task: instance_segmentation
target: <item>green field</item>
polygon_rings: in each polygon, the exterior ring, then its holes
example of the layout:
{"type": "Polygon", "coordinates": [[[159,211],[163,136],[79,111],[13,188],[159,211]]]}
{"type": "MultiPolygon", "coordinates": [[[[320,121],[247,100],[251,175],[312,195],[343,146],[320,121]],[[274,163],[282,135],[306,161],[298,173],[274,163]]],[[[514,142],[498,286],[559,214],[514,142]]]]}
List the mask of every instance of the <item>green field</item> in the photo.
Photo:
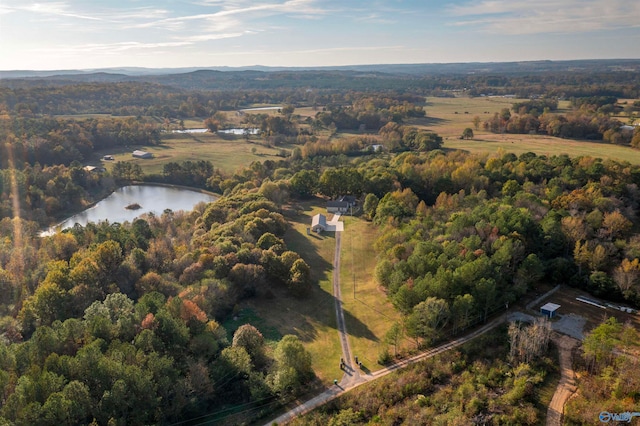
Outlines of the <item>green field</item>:
{"type": "MultiPolygon", "coordinates": [[[[510,108],[512,104],[524,100],[498,97],[489,97],[473,98],[460,97],[456,98],[428,98],[426,108],[427,118],[412,120],[409,124],[432,131],[443,137],[444,141],[443,148],[458,149],[474,153],[486,153],[491,154],[503,151],[519,154],[527,152],[533,152],[540,155],[552,155],[567,154],[573,157],[578,156],[590,156],[621,161],[627,161],[633,164],[640,164],[640,150],[636,150],[630,147],[598,142],[582,141],[552,137],[544,135],[504,134],[497,134],[484,131],[481,124],[479,129],[474,129],[473,118],[477,115],[483,122],[504,108],[510,108]],[[474,132],[474,140],[464,140],[458,139],[466,127],[472,128],[474,132]]],[[[568,100],[559,103],[558,113],[567,113],[569,106],[568,100]]]]}
{"type": "Polygon", "coordinates": [[[341,348],[336,327],[335,304],[332,289],[332,264],[335,247],[335,233],[327,233],[320,235],[307,235],[306,228],[310,226],[312,216],[325,211],[320,200],[300,204],[301,209],[294,217],[288,217],[291,227],[284,236],[288,249],[297,252],[311,267],[313,279],[315,283],[310,294],[300,299],[289,296],[286,291],[276,289],[274,298],[268,299],[252,299],[245,304],[267,321],[268,325],[275,327],[282,335],[293,334],[298,336],[312,356],[313,368],[323,384],[328,385],[335,379],[341,378],[343,373],[339,368],[339,360],[341,356],[341,348]]]}
{"type": "Polygon", "coordinates": [[[342,216],[345,223],[345,229],[342,235],[341,264],[341,290],[347,330],[350,337],[352,353],[358,357],[368,369],[375,371],[380,367],[377,363],[379,353],[387,346],[384,342],[384,335],[394,323],[400,321],[400,315],[388,301],[387,296],[378,285],[374,276],[376,258],[373,251],[373,247],[377,234],[377,228],[371,223],[357,217],[342,216]]]}
{"type": "Polygon", "coordinates": [[[162,173],[163,167],[168,162],[196,161],[201,160],[211,161],[215,168],[220,169],[226,173],[232,173],[254,161],[263,161],[269,159],[276,160],[281,158],[276,155],[280,149],[267,147],[258,143],[261,139],[251,138],[248,143],[243,137],[222,137],[216,134],[205,133],[201,134],[175,134],[163,135],[161,144],[156,146],[138,146],[120,147],[114,150],[97,152],[91,164],[100,165],[109,169],[116,161],[133,161],[141,166],[145,174],[151,174],[162,173]],[[144,150],[150,152],[154,155],[154,159],[135,159],[130,155],[136,149],[144,150]],[[100,159],[105,155],[110,155],[114,156],[114,161],[104,161],[100,159]],[[256,153],[252,152],[255,147],[256,153]]]}

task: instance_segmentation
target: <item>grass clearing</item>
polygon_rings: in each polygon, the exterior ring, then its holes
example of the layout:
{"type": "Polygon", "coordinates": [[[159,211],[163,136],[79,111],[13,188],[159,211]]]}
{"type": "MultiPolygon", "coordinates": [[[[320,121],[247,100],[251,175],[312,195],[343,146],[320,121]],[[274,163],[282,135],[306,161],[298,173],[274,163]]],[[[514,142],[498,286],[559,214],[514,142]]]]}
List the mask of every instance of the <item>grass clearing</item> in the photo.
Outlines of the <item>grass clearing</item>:
{"type": "Polygon", "coordinates": [[[276,155],[280,150],[252,142],[256,139],[246,140],[242,137],[222,137],[216,134],[203,133],[201,134],[173,134],[163,136],[161,145],[152,146],[138,146],[120,147],[107,151],[97,152],[92,162],[109,170],[116,161],[134,161],[141,166],[144,174],[161,174],[165,164],[169,162],[197,161],[201,160],[210,161],[214,166],[226,173],[232,173],[244,166],[248,166],[252,161],[276,160],[281,158],[276,155]],[[154,155],[154,159],[135,159],[130,155],[136,148],[150,152],[154,155]],[[114,161],[102,161],[103,155],[110,155],[114,156],[114,161]]]}
{"type": "Polygon", "coordinates": [[[353,355],[357,355],[366,367],[373,371],[381,368],[377,363],[378,356],[381,350],[387,346],[384,342],[385,334],[393,324],[401,319],[400,315],[389,302],[385,293],[381,290],[376,281],[374,275],[376,260],[373,250],[373,245],[377,236],[377,229],[373,224],[358,217],[342,216],[345,226],[345,230],[342,234],[341,267],[341,290],[347,331],[350,337],[350,342],[353,355]]]}
{"type": "MultiPolygon", "coordinates": [[[[459,97],[457,98],[428,98],[426,107],[427,117],[411,120],[407,124],[438,133],[444,140],[443,147],[447,149],[457,149],[477,154],[492,154],[503,151],[512,152],[517,155],[528,152],[533,152],[539,155],[555,155],[566,154],[573,157],[580,156],[589,156],[628,162],[634,164],[640,164],[640,151],[627,146],[612,145],[608,143],[557,138],[545,135],[513,134],[496,134],[484,130],[481,123],[477,130],[473,123],[474,116],[478,116],[482,123],[504,108],[511,108],[512,104],[527,100],[498,97],[485,97],[471,98],[459,97]],[[466,127],[473,128],[474,138],[470,140],[458,139],[466,127]]],[[[559,102],[558,113],[565,114],[570,111],[569,101],[559,102]]]]}
{"type": "Polygon", "coordinates": [[[511,152],[517,155],[528,152],[533,152],[539,155],[544,155],[548,156],[566,154],[572,157],[583,156],[596,157],[635,164],[640,164],[640,151],[626,146],[614,145],[601,142],[592,142],[563,139],[541,135],[503,135],[484,132],[475,132],[475,140],[445,140],[443,148],[463,150],[472,153],[485,153],[492,154],[500,152],[511,152]]]}
{"type": "Polygon", "coordinates": [[[335,301],[332,290],[332,264],[335,247],[335,233],[326,233],[322,235],[307,235],[306,228],[310,226],[312,216],[325,211],[320,206],[320,199],[300,204],[301,211],[289,218],[291,227],[284,236],[288,248],[296,252],[310,265],[315,284],[309,295],[300,300],[288,295],[284,289],[276,289],[273,299],[250,299],[246,304],[270,325],[276,328],[281,335],[293,334],[298,336],[312,356],[313,367],[322,383],[329,386],[334,379],[341,379],[343,372],[338,368],[341,351],[335,315],[335,301]]]}

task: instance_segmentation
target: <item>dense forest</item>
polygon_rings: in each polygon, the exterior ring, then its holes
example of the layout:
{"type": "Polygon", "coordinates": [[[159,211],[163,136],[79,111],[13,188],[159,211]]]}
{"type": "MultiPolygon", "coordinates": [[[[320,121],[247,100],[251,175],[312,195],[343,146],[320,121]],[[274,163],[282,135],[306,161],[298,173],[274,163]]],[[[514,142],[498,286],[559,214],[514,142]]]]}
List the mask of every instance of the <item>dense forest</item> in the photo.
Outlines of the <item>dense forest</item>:
{"type": "MultiPolygon", "coordinates": [[[[254,409],[255,418],[303,393],[315,379],[311,358],[300,339],[292,334],[269,340],[251,324],[227,331],[223,325],[246,299],[282,297],[299,304],[316,284],[309,265],[283,238],[299,202],[353,195],[362,201],[361,217],[377,226],[375,278],[402,318],[385,337],[389,347],[405,336],[417,347],[427,346],[489,318],[536,288],[540,282],[570,285],[609,299],[640,308],[640,166],[583,156],[498,153],[489,155],[443,149],[442,136],[411,123],[429,116],[424,96],[468,88],[464,93],[512,93],[526,79],[518,95],[543,94],[490,117],[484,125],[495,132],[539,132],[557,136],[638,145],[639,129],[626,135],[611,114],[622,107],[617,97],[637,95],[637,74],[620,73],[615,80],[588,74],[523,76],[424,76],[419,85],[411,75],[396,80],[392,89],[361,79],[366,89],[340,90],[347,77],[326,90],[302,88],[319,75],[302,73],[297,83],[282,89],[191,90],[146,82],[3,81],[0,90],[0,361],[0,418],[7,423],[27,424],[171,424],[240,405],[254,409]],[[286,147],[287,156],[256,162],[227,175],[209,161],[166,162],[159,174],[145,174],[138,164],[118,161],[109,172],[89,173],[81,162],[98,150],[121,146],[162,144],[168,120],[197,119],[214,130],[222,125],[225,111],[263,101],[287,104],[277,115],[253,114],[242,123],[259,128],[264,143],[286,147]],[[135,181],[163,182],[201,188],[221,193],[219,200],[189,212],[167,212],[121,223],[79,225],[50,236],[39,236],[40,229],[69,213],[79,211],[121,185],[135,181]],[[317,107],[316,115],[303,120],[293,114],[296,105],[317,107]],[[558,98],[571,98],[571,114],[556,115],[558,98]],[[76,113],[114,116],[61,117],[76,113]],[[361,132],[351,136],[333,137],[346,130],[361,132]]],[[[318,413],[313,421],[322,425],[339,410],[333,424],[374,421],[415,421],[441,416],[443,423],[453,417],[492,424],[534,424],[540,417],[534,394],[554,366],[545,350],[530,359],[516,359],[511,331],[501,330],[495,347],[465,349],[413,368],[406,379],[384,385],[398,395],[348,401],[349,408],[318,413]],[[385,413],[376,410],[381,405],[394,408],[385,413]],[[422,409],[408,415],[410,406],[422,409]]],[[[599,348],[625,344],[637,338],[621,324],[607,323],[588,337],[584,344],[585,398],[604,400],[610,393],[589,394],[587,387],[614,377],[619,381],[609,389],[618,401],[638,398],[636,383],[625,381],[622,372],[636,361],[603,353],[599,348]]],[[[585,400],[576,398],[568,408],[569,417],[578,424],[585,400]]],[[[379,355],[381,364],[392,359],[388,349],[379,355]]],[[[195,75],[183,85],[199,84],[195,75]]],[[[639,107],[629,103],[628,114],[639,107]]]]}

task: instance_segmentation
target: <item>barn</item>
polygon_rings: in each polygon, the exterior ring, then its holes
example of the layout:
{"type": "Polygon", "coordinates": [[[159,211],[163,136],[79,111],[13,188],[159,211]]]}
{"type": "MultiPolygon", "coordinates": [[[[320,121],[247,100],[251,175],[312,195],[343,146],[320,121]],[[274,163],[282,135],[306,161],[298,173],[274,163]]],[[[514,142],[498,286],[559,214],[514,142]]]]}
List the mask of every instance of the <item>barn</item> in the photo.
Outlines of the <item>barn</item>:
{"type": "Polygon", "coordinates": [[[133,150],[132,156],[136,158],[148,159],[153,158],[153,154],[148,152],[139,150],[135,150],[134,152],[133,150]]]}
{"type": "Polygon", "coordinates": [[[549,318],[553,318],[555,316],[556,312],[561,305],[549,302],[544,305],[540,308],[540,313],[545,316],[549,318]]]}

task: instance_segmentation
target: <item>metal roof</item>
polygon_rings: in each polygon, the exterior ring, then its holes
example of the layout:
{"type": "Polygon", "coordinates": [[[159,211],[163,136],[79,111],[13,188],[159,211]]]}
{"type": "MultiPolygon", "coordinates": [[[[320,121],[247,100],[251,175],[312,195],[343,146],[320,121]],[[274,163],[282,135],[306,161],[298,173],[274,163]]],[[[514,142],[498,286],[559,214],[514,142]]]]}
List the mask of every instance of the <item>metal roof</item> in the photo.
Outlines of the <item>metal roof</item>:
{"type": "Polygon", "coordinates": [[[540,309],[543,310],[550,312],[554,312],[555,311],[562,306],[560,305],[549,302],[542,306],[540,309]]]}

